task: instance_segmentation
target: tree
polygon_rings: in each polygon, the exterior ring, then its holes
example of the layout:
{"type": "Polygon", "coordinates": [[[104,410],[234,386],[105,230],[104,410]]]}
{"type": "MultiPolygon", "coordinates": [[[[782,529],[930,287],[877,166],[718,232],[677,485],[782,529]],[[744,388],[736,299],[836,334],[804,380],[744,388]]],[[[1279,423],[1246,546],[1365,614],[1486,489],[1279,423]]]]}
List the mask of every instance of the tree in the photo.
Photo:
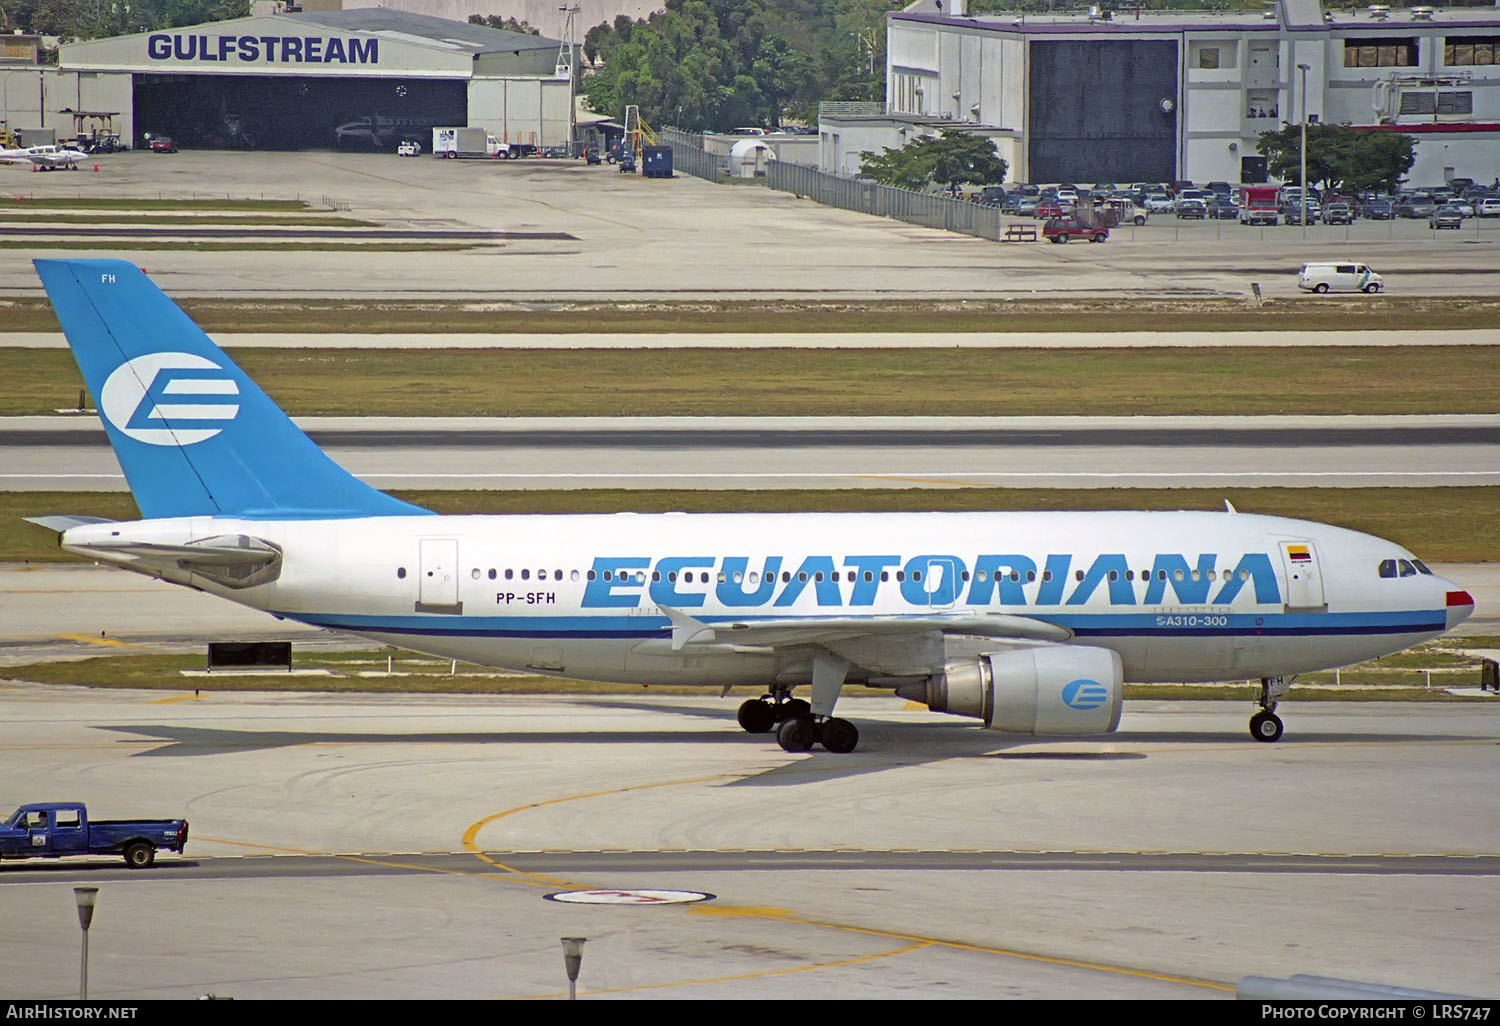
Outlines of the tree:
{"type": "Polygon", "coordinates": [[[487,26],[491,28],[533,35],[540,36],[540,30],[532,27],[525,21],[502,15],[481,15],[475,14],[469,16],[468,23],[487,26]]]}
{"type": "MultiPolygon", "coordinates": [[[[1372,129],[1355,129],[1349,126],[1312,123],[1307,125],[1307,176],[1310,182],[1337,191],[1361,191],[1377,188],[1393,190],[1413,165],[1415,142],[1411,136],[1402,133],[1372,129]]],[[[1268,171],[1281,182],[1301,184],[1301,128],[1296,125],[1287,125],[1278,131],[1261,133],[1256,150],[1268,158],[1268,171]]]]}
{"type": "Polygon", "coordinates": [[[1007,162],[996,155],[992,141],[985,137],[964,132],[950,132],[938,137],[922,137],[897,150],[887,149],[882,155],[866,154],[860,170],[884,184],[915,190],[938,184],[954,187],[962,183],[981,184],[1003,182],[1008,169],[1007,162]]]}

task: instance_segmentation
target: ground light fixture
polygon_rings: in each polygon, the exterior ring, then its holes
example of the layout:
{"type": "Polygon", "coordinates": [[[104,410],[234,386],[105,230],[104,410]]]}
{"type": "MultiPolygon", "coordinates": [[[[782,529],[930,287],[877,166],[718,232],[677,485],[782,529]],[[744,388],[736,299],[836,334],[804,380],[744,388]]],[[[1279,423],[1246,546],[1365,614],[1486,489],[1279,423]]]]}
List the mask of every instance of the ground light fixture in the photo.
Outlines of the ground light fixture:
{"type": "Polygon", "coordinates": [[[80,1001],[87,1000],[88,966],[88,943],[89,931],[94,914],[98,891],[98,887],[74,887],[79,922],[82,933],[82,945],[79,996],[80,1001]]]}
{"type": "Polygon", "coordinates": [[[563,947],[565,968],[569,982],[569,1000],[576,1000],[576,982],[578,978],[581,965],[582,951],[586,938],[578,937],[562,937],[561,942],[563,947]]]}

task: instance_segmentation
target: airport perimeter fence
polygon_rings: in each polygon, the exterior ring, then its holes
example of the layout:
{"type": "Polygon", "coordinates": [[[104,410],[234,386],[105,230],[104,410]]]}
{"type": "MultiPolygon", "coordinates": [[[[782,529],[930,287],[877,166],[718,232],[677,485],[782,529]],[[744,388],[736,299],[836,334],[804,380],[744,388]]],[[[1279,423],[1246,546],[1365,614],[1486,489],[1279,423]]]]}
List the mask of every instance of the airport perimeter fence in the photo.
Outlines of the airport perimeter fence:
{"type": "Polygon", "coordinates": [[[674,129],[664,129],[659,132],[660,141],[672,148],[674,171],[689,174],[713,182],[718,182],[725,168],[725,162],[723,158],[704,149],[699,135],[684,132],[674,129]]]}
{"type": "Polygon", "coordinates": [[[809,167],[769,160],[765,181],[769,188],[812,199],[822,204],[997,241],[1002,230],[1002,218],[998,209],[963,200],[959,200],[836,176],[809,167]]]}

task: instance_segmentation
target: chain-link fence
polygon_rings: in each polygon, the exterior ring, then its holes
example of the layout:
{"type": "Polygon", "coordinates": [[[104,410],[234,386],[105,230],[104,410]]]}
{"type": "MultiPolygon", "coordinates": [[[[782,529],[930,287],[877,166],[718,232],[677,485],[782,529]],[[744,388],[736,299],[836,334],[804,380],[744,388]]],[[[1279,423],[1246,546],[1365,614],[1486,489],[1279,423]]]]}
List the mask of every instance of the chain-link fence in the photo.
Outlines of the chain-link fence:
{"type": "Polygon", "coordinates": [[[999,209],[972,202],[886,186],[872,182],[838,177],[804,166],[772,161],[767,164],[766,183],[768,187],[811,199],[822,204],[994,240],[998,238],[1003,227],[999,209]]]}

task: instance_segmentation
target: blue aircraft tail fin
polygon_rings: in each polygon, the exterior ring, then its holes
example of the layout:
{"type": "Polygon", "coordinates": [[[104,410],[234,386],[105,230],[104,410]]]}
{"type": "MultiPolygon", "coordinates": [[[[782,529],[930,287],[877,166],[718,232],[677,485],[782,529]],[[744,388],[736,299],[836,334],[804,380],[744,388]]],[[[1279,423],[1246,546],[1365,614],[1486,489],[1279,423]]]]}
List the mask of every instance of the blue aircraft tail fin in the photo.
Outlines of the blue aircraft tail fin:
{"type": "Polygon", "coordinates": [[[35,260],[35,264],[143,518],[220,514],[270,518],[355,517],[427,513],[364,484],[330,460],[142,271],[128,262],[109,260],[35,260]]]}

